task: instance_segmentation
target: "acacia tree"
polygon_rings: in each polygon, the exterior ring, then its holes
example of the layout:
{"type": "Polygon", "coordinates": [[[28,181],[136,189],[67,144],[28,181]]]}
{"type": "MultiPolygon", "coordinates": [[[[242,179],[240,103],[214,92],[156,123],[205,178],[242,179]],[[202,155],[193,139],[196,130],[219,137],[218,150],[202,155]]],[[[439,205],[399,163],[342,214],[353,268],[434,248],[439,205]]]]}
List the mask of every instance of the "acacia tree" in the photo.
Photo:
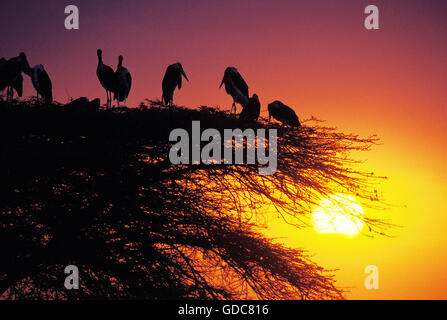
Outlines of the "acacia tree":
{"type": "MultiPolygon", "coordinates": [[[[333,274],[314,264],[303,250],[288,248],[269,239],[258,231],[258,216],[265,214],[265,208],[273,208],[286,222],[301,227],[308,225],[310,211],[320,198],[337,192],[352,193],[365,201],[379,203],[373,188],[374,175],[350,169],[355,162],[349,157],[351,151],[366,150],[377,141],[375,137],[365,139],[337,132],[314,121],[279,138],[278,168],[275,175],[261,177],[258,173],[259,165],[172,165],[168,157],[172,144],[167,137],[174,128],[190,129],[192,120],[199,120],[203,129],[267,128],[265,121],[247,123],[216,109],[208,108],[193,110],[179,107],[167,108],[153,102],[134,109],[102,110],[55,105],[44,107],[32,106],[28,103],[0,106],[1,171],[0,184],[3,199],[0,204],[0,242],[2,257],[0,264],[0,296],[11,299],[85,299],[89,298],[120,299],[140,298],[153,299],[178,299],[182,298],[223,299],[255,298],[264,299],[343,299],[343,292],[334,285],[333,274]],[[64,290],[64,267],[75,264],[80,270],[80,290],[64,290]]],[[[370,231],[381,233],[387,225],[379,220],[363,218],[370,231]]]]}

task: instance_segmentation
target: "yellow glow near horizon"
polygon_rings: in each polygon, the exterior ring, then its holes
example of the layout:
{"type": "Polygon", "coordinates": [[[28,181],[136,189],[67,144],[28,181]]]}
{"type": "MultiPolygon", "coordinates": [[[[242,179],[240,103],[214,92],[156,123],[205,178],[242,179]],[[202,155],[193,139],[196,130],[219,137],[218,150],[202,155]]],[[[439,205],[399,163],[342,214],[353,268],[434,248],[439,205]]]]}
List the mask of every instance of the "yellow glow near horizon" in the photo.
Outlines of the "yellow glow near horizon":
{"type": "Polygon", "coordinates": [[[313,212],[313,224],[316,231],[322,234],[341,234],[349,236],[355,236],[362,230],[364,223],[358,216],[364,215],[364,210],[354,197],[342,194],[335,194],[325,198],[321,199],[317,208],[313,212]]]}

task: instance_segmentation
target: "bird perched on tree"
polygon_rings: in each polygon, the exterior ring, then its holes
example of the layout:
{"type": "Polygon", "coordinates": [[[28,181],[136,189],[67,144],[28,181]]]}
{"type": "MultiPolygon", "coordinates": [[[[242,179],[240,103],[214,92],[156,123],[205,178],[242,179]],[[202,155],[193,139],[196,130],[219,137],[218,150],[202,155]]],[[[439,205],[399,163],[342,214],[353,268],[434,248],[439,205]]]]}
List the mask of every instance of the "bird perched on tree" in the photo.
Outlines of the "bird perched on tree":
{"type": "Polygon", "coordinates": [[[66,109],[67,108],[75,110],[89,110],[87,109],[95,110],[99,109],[100,105],[100,100],[101,99],[97,98],[91,101],[86,97],[81,97],[72,101],[66,105],[66,109]]]}
{"type": "Polygon", "coordinates": [[[7,96],[9,96],[8,99],[11,100],[13,99],[13,90],[15,90],[18,96],[18,97],[22,97],[23,93],[23,77],[21,73],[19,73],[19,75],[14,79],[12,83],[8,88],[7,96]]]}
{"type": "Polygon", "coordinates": [[[182,75],[188,82],[189,80],[185,73],[181,63],[178,62],[167,67],[162,83],[162,89],[163,91],[162,100],[166,105],[170,104],[171,106],[173,103],[174,90],[178,87],[179,91],[182,87],[182,75]]]}
{"type": "Polygon", "coordinates": [[[130,73],[126,68],[122,66],[123,61],[123,57],[121,54],[118,59],[119,62],[115,73],[117,82],[117,89],[114,96],[114,99],[118,101],[118,108],[119,106],[119,102],[126,101],[127,98],[130,92],[132,83],[132,78],[130,73]]]}
{"type": "Polygon", "coordinates": [[[33,86],[36,91],[37,95],[37,100],[39,100],[39,94],[44,100],[45,104],[50,104],[53,102],[52,89],[52,83],[50,78],[43,65],[42,64],[38,64],[24,73],[28,74],[31,78],[33,86]]]}
{"type": "Polygon", "coordinates": [[[111,107],[112,103],[112,93],[116,93],[117,89],[117,78],[115,73],[112,68],[104,64],[102,58],[102,49],[97,49],[98,62],[97,71],[96,69],[97,76],[101,84],[106,91],[107,99],[107,105],[106,103],[107,108],[111,107]]]}
{"type": "MultiPolygon", "coordinates": [[[[13,98],[13,90],[15,90],[20,98],[23,94],[23,77],[20,72],[14,80],[7,86],[7,90],[6,95],[7,101],[11,101],[13,98]]],[[[6,59],[2,57],[1,59],[0,57],[0,69],[1,71],[1,67],[7,63],[6,59]]]]}
{"type": "Polygon", "coordinates": [[[240,115],[240,119],[248,121],[258,121],[259,116],[261,107],[260,102],[258,97],[255,93],[249,100],[247,106],[243,108],[243,109],[240,115]]]}
{"type": "MultiPolygon", "coordinates": [[[[2,70],[2,66],[6,64],[5,63],[8,61],[3,57],[1,58],[0,59],[0,73],[2,70]]],[[[7,91],[6,96],[8,102],[9,99],[10,88],[8,85],[7,87],[7,91]]],[[[1,73],[0,76],[1,78],[1,73]]]]}
{"type": "Polygon", "coordinates": [[[236,103],[238,103],[245,107],[248,105],[249,97],[249,93],[248,86],[236,68],[232,67],[227,67],[224,73],[224,76],[220,85],[221,88],[225,83],[225,89],[227,93],[232,96],[233,100],[232,107],[230,113],[234,112],[236,112],[236,103]]]}
{"type": "Polygon", "coordinates": [[[271,121],[271,117],[272,117],[280,122],[284,125],[287,125],[291,127],[300,127],[301,125],[297,116],[293,109],[279,101],[274,101],[268,105],[269,117],[269,122],[271,121]]]}
{"type": "Polygon", "coordinates": [[[4,59],[5,58],[0,59],[0,91],[5,90],[3,89],[8,88],[7,93],[7,97],[8,99],[12,98],[12,88],[15,88],[20,97],[21,95],[23,79],[21,73],[29,70],[29,66],[26,55],[22,52],[16,57],[12,58],[8,60],[4,59]]]}

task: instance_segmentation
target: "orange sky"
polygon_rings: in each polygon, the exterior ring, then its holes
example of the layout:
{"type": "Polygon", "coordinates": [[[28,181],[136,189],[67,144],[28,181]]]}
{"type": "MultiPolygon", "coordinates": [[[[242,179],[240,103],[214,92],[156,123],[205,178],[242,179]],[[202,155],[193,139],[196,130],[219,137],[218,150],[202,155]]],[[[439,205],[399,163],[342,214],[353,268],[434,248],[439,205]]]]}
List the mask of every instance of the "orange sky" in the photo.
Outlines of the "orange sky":
{"type": "MultiPolygon", "coordinates": [[[[191,107],[219,105],[229,109],[232,101],[219,86],[225,67],[235,65],[249,84],[250,92],[259,94],[264,112],[269,102],[278,99],[293,107],[303,120],[313,115],[344,131],[365,135],[378,134],[384,144],[361,156],[367,160],[365,169],[391,177],[381,188],[386,201],[397,205],[385,213],[403,229],[394,232],[396,238],[375,238],[320,235],[311,230],[303,231],[287,230],[288,244],[305,248],[315,254],[315,260],[329,268],[340,268],[337,279],[340,285],[354,287],[347,298],[447,298],[446,256],[447,242],[444,232],[447,225],[447,206],[445,202],[447,175],[445,160],[447,153],[446,125],[447,40],[446,2],[441,0],[419,1],[398,0],[374,1],[380,10],[380,30],[368,31],[363,27],[363,8],[371,2],[358,0],[340,1],[173,1],[133,1],[126,5],[121,1],[77,1],[81,15],[81,30],[68,32],[63,28],[65,3],[49,0],[43,4],[20,0],[7,5],[0,14],[0,38],[4,44],[0,49],[0,56],[10,57],[23,50],[27,53],[31,66],[42,62],[52,78],[55,99],[61,102],[81,96],[106,98],[96,76],[96,49],[103,48],[104,62],[116,68],[118,54],[124,54],[124,64],[132,73],[134,84],[128,103],[134,107],[145,98],[161,99],[161,80],[167,65],[181,61],[190,80],[174,97],[174,102],[191,107]],[[376,264],[381,272],[380,290],[368,291],[363,288],[364,266],[376,264]]],[[[269,233],[273,236],[284,235],[284,229],[272,223],[269,233]]],[[[28,78],[24,95],[34,94],[28,78]]]]}

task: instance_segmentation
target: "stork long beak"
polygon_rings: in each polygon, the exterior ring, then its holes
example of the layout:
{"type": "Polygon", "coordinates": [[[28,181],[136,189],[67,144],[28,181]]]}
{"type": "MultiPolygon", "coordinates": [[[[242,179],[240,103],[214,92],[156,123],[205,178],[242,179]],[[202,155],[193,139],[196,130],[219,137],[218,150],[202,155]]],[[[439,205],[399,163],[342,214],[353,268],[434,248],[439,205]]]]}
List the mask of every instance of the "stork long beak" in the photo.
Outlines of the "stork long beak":
{"type": "Polygon", "coordinates": [[[225,81],[225,76],[222,80],[222,81],[219,87],[220,89],[222,87],[225,81]]]}
{"type": "Polygon", "coordinates": [[[181,72],[185,79],[189,82],[189,80],[186,74],[183,69],[182,67],[181,72]]]}

